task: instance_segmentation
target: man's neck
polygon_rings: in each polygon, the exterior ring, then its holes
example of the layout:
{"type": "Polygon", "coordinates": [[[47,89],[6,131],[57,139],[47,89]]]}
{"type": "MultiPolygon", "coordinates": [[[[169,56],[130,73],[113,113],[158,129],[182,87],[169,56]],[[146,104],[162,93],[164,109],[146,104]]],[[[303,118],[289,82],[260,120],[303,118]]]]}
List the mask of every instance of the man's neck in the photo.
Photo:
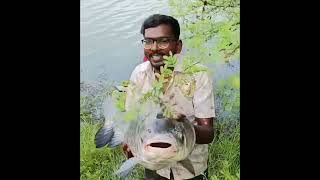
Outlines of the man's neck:
{"type": "Polygon", "coordinates": [[[156,73],[161,74],[160,69],[159,67],[159,69],[155,68],[153,68],[154,73],[156,73]]]}
{"type": "MultiPolygon", "coordinates": [[[[159,69],[152,67],[154,73],[157,73],[161,75],[160,68],[159,69]]],[[[167,68],[173,71],[175,69],[173,67],[169,67],[167,68]]]]}

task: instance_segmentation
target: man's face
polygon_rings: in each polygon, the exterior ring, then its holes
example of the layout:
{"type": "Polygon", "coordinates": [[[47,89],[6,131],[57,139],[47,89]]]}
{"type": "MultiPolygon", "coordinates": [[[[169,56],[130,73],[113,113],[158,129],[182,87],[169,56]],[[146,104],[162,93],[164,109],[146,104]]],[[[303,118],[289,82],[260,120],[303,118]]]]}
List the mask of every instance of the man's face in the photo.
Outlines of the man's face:
{"type": "Polygon", "coordinates": [[[175,39],[175,38],[170,25],[167,25],[163,24],[156,27],[145,29],[145,32],[144,39],[160,40],[169,41],[169,46],[164,49],[158,47],[158,42],[153,43],[150,49],[144,49],[144,53],[146,57],[150,60],[152,66],[157,69],[161,69],[159,67],[164,65],[164,61],[163,56],[165,55],[169,56],[170,54],[169,55],[170,50],[173,54],[179,53],[181,52],[182,46],[181,42],[177,40],[172,40],[175,39]]]}

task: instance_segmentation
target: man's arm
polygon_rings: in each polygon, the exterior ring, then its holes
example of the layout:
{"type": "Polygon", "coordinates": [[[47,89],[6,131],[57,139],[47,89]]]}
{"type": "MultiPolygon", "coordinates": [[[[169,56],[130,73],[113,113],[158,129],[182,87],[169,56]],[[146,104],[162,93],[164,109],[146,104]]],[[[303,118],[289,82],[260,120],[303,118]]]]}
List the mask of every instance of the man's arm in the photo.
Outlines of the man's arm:
{"type": "Polygon", "coordinates": [[[199,144],[208,144],[212,142],[214,137],[214,130],[213,126],[214,122],[214,118],[213,117],[211,118],[196,118],[193,122],[195,130],[196,136],[196,143],[199,144]]]}
{"type": "Polygon", "coordinates": [[[196,78],[196,87],[197,87],[195,92],[193,101],[195,113],[195,119],[193,122],[196,134],[196,143],[199,144],[208,144],[212,142],[214,137],[214,123],[215,113],[214,104],[213,87],[213,83],[209,73],[200,73],[196,78]],[[207,118],[198,118],[200,117],[209,117],[207,118]]]}

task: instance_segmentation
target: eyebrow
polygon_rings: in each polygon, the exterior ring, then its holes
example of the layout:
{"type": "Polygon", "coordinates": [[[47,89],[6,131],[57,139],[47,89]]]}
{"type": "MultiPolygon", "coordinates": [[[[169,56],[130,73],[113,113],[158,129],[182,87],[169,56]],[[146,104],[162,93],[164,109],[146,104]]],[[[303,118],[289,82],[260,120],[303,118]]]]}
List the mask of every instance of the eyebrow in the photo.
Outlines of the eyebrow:
{"type": "Polygon", "coordinates": [[[154,39],[152,40],[163,38],[176,38],[173,36],[164,36],[155,38],[148,37],[144,37],[144,39],[154,39]]]}

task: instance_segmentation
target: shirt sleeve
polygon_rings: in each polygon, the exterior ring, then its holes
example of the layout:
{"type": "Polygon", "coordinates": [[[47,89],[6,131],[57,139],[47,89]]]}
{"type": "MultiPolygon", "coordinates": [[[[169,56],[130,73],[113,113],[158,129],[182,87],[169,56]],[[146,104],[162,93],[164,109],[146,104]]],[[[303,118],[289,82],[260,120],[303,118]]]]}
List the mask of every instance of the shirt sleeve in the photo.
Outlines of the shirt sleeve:
{"type": "Polygon", "coordinates": [[[194,107],[195,117],[200,118],[208,118],[215,117],[214,95],[213,92],[213,82],[209,75],[209,73],[205,72],[200,72],[196,77],[196,87],[193,99],[193,103],[194,107]]]}
{"type": "Polygon", "coordinates": [[[137,67],[132,73],[130,77],[129,85],[128,85],[126,98],[125,107],[126,111],[130,111],[132,109],[139,99],[141,93],[140,93],[139,89],[141,89],[141,73],[137,67]]]}

